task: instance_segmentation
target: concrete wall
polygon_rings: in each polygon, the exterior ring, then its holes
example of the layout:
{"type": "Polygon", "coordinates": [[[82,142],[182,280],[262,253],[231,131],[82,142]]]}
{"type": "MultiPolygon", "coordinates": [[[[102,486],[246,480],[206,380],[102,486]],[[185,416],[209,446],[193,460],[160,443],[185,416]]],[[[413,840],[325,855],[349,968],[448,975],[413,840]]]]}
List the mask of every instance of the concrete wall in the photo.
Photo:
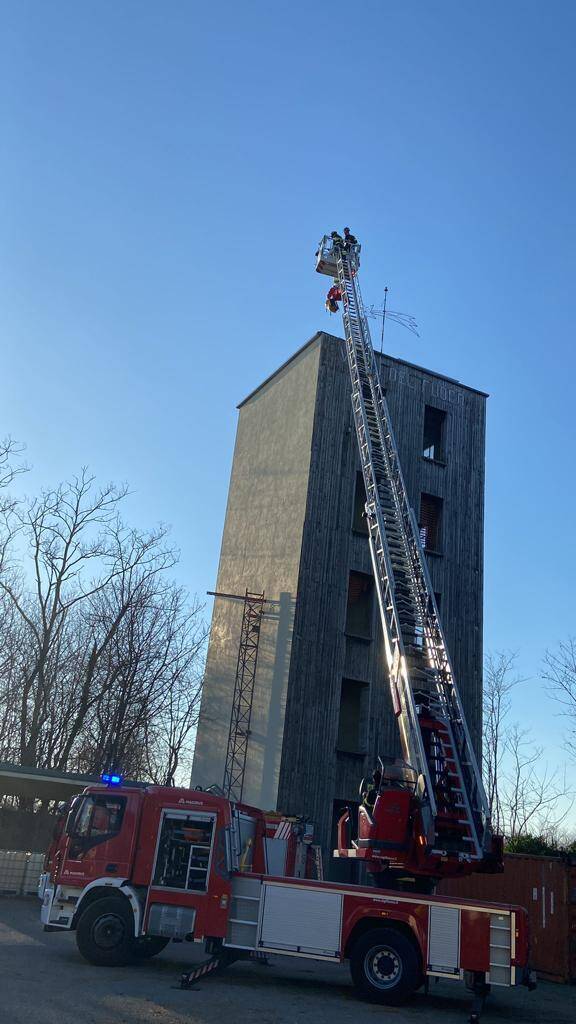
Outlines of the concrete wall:
{"type": "MultiPolygon", "coordinates": [[[[252,716],[249,754],[243,796],[245,801],[271,809],[276,803],[295,606],[310,463],[320,343],[318,339],[304,349],[241,406],[216,590],[229,593],[265,592],[267,602],[261,631],[252,716]]],[[[214,606],[203,696],[192,775],[192,785],[222,784],[227,745],[243,603],[217,597],[214,606]]]]}

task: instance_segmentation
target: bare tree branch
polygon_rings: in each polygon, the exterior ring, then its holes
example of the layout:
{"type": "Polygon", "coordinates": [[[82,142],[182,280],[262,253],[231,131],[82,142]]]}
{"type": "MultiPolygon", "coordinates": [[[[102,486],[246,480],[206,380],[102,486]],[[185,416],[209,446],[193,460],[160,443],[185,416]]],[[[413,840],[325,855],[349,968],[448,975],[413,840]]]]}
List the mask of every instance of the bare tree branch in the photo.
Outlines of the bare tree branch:
{"type": "Polygon", "coordinates": [[[487,655],[485,662],[483,690],[483,768],[487,795],[492,823],[496,831],[501,831],[504,826],[499,786],[501,769],[506,747],[506,720],[511,708],[510,694],[513,688],[524,681],[516,674],[513,675],[517,656],[517,652],[505,651],[487,655]]]}
{"type": "Polygon", "coordinates": [[[566,774],[557,769],[551,771],[547,764],[542,762],[543,756],[542,748],[533,744],[529,731],[516,724],[509,730],[506,740],[506,748],[509,755],[509,763],[503,777],[502,794],[502,810],[507,836],[520,836],[532,833],[539,836],[546,836],[557,831],[569,815],[574,801],[574,792],[567,782],[566,774]]]}
{"type": "Polygon", "coordinates": [[[0,440],[0,490],[9,487],[15,477],[20,474],[26,472],[28,467],[23,463],[15,466],[15,460],[18,460],[23,454],[26,447],[9,436],[0,440]]]}
{"type": "Polygon", "coordinates": [[[513,689],[524,682],[515,672],[516,652],[500,652],[486,657],[483,702],[483,763],[485,783],[494,827],[509,838],[529,835],[550,836],[558,834],[573,805],[574,791],[561,769],[551,770],[543,759],[543,749],[532,742],[529,731],[520,727],[517,723],[510,725],[508,720],[512,706],[511,694],[513,689]]]}
{"type": "Polygon", "coordinates": [[[550,694],[562,707],[561,714],[566,718],[568,725],[568,732],[565,738],[565,747],[572,758],[576,760],[576,637],[570,637],[565,641],[560,643],[556,653],[549,650],[545,654],[543,676],[547,683],[547,689],[550,694]]]}

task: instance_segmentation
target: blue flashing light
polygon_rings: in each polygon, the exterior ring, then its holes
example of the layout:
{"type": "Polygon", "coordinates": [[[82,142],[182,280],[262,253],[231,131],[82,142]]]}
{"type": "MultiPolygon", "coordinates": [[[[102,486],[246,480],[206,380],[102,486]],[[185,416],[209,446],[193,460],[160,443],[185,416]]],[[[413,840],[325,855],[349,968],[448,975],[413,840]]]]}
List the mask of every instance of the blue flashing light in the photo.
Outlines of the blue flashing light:
{"type": "Polygon", "coordinates": [[[106,772],[101,774],[101,781],[106,784],[112,786],[117,786],[122,784],[123,778],[121,775],[108,772],[106,772]]]}

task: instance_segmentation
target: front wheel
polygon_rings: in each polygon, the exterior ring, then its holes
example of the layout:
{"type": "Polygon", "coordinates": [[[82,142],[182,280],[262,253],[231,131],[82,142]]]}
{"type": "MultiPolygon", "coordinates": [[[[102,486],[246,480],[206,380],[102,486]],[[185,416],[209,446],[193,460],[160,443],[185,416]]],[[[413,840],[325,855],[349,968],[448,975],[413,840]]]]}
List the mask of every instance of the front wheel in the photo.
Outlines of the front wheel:
{"type": "Polygon", "coordinates": [[[361,936],[354,944],[351,951],[350,962],[351,975],[355,986],[362,996],[372,1001],[390,1005],[398,1005],[406,1001],[420,985],[422,980],[419,954],[414,942],[401,932],[391,928],[376,928],[361,936]]]}
{"type": "Polygon", "coordinates": [[[132,962],[134,958],[134,920],[131,906],[124,897],[105,897],[90,904],[80,916],[75,934],[78,948],[84,958],[95,965],[110,966],[120,966],[132,962]]]}

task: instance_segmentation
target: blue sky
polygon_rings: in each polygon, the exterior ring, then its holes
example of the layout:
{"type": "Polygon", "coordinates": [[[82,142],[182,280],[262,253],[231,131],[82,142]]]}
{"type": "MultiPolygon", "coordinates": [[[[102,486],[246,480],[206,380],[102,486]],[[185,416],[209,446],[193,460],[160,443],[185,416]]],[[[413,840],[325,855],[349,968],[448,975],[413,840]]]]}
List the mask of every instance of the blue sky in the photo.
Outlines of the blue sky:
{"type": "Polygon", "coordinates": [[[571,2],[372,2],[260,3],[108,0],[50,3],[3,0],[1,49],[0,292],[3,363],[1,430],[26,442],[32,470],[26,488],[56,482],[87,462],[98,476],[131,482],[130,517],[141,525],[168,520],[182,552],[179,578],[200,595],[214,586],[239,400],[318,329],[329,325],[312,257],[319,234],[348,223],[364,243],[363,292],[366,303],[378,302],[387,283],[391,307],[415,314],[422,337],[390,327],[387,350],[489,392],[486,531],[486,648],[518,648],[520,672],[532,678],[516,696],[515,714],[536,731],[552,762],[560,759],[558,719],[537,678],[544,649],[574,631],[574,406],[575,150],[573,48],[576,8],[571,2]]]}

